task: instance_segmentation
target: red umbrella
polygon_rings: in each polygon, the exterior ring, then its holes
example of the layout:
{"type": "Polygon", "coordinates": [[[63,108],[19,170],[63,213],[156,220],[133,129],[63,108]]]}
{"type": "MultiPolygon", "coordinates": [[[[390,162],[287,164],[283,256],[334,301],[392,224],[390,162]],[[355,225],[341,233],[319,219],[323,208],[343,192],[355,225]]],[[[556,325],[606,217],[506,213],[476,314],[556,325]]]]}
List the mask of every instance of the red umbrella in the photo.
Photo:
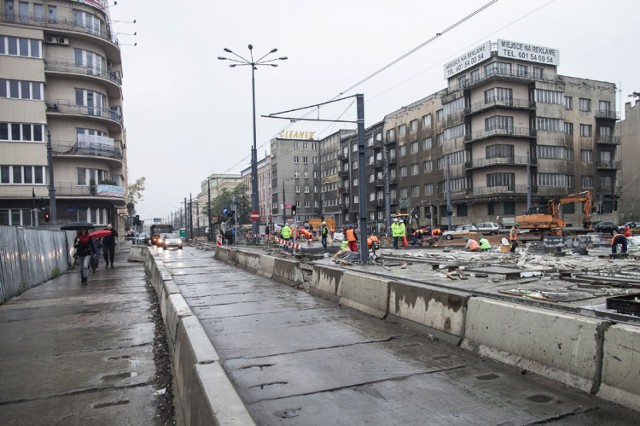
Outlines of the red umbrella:
{"type": "Polygon", "coordinates": [[[95,238],[102,238],[111,235],[111,230],[105,229],[102,230],[94,231],[90,233],[89,234],[90,237],[95,238]]]}

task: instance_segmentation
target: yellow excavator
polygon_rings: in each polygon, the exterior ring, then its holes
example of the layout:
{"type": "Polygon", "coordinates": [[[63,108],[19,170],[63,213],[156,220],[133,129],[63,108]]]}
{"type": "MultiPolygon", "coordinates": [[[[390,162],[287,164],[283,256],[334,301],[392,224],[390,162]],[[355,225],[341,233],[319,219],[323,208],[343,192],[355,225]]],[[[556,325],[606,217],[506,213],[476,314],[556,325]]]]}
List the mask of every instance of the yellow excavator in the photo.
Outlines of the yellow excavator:
{"type": "Polygon", "coordinates": [[[541,237],[544,235],[555,235],[562,236],[567,223],[560,217],[560,206],[563,204],[582,202],[583,220],[583,226],[585,231],[591,229],[592,195],[590,190],[581,192],[550,200],[547,205],[548,213],[532,213],[516,216],[514,221],[518,223],[521,230],[529,230],[532,232],[539,232],[541,237]]]}

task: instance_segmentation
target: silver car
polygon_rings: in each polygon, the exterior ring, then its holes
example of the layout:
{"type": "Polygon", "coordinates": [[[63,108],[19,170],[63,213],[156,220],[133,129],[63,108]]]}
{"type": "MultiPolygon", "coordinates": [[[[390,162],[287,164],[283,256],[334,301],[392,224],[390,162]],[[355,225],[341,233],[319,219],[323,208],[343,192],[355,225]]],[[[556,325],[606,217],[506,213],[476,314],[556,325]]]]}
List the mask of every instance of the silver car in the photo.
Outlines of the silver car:
{"type": "Polygon", "coordinates": [[[183,243],[182,239],[179,235],[174,233],[168,234],[162,234],[160,238],[157,243],[158,246],[162,246],[165,250],[171,247],[176,247],[179,249],[183,249],[183,243]]]}
{"type": "Polygon", "coordinates": [[[499,224],[491,222],[483,222],[485,223],[480,223],[476,225],[476,227],[480,233],[484,234],[493,235],[497,235],[500,231],[501,228],[499,224]]]}

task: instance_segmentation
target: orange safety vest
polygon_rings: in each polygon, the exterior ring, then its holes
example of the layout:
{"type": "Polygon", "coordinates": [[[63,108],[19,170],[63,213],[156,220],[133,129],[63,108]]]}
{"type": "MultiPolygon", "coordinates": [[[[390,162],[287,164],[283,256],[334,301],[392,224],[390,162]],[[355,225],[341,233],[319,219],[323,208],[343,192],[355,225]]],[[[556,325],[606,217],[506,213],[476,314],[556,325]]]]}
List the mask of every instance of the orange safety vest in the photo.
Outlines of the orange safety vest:
{"type": "Polygon", "coordinates": [[[357,241],[357,239],[355,235],[355,231],[351,228],[346,231],[346,237],[347,241],[357,241]]]}
{"type": "Polygon", "coordinates": [[[470,240],[470,244],[469,249],[471,251],[478,250],[480,246],[479,245],[475,240],[470,240]]]}
{"type": "Polygon", "coordinates": [[[511,241],[516,240],[517,240],[517,230],[516,228],[512,228],[510,231],[510,237],[509,237],[511,241]]]}

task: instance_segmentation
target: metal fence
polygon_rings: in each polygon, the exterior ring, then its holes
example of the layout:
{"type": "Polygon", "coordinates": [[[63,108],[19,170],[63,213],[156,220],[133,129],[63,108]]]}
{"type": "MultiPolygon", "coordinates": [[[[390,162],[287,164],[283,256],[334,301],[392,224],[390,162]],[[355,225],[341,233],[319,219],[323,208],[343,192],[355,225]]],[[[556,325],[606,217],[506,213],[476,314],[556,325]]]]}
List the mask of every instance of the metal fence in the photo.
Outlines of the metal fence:
{"type": "Polygon", "coordinates": [[[73,243],[76,233],[75,231],[64,231],[33,228],[22,228],[7,226],[0,226],[0,277],[0,305],[29,289],[49,280],[59,274],[66,272],[72,264],[73,258],[73,243]]]}

